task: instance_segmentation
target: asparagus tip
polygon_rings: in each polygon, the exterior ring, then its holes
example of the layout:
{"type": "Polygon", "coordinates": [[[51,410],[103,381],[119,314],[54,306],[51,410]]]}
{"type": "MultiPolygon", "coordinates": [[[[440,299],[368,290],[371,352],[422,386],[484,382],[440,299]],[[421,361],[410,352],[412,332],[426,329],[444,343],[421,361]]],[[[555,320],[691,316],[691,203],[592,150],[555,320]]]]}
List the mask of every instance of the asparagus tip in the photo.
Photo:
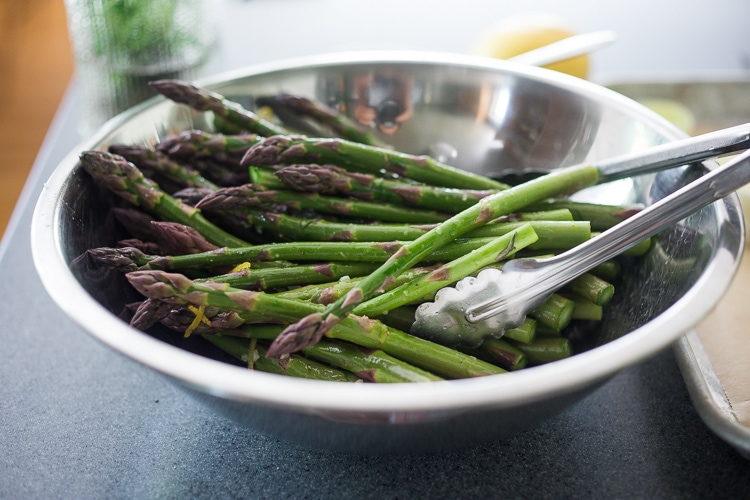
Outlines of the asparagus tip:
{"type": "Polygon", "coordinates": [[[272,343],[267,352],[267,356],[273,358],[277,359],[285,355],[291,354],[307,347],[315,344],[332,328],[336,321],[329,317],[324,319],[322,313],[313,313],[290,325],[284,329],[272,343]]]}

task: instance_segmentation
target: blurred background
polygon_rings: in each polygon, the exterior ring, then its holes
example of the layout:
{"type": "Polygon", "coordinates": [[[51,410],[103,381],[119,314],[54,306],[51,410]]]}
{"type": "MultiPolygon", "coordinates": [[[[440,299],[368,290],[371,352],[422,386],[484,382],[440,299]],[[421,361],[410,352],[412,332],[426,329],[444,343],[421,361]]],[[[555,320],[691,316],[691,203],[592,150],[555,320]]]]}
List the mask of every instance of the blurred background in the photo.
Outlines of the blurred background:
{"type": "MultiPolygon", "coordinates": [[[[583,77],[608,85],[636,82],[683,82],[687,81],[746,82],[750,79],[750,33],[745,24],[750,15],[750,3],[746,0],[716,0],[702,3],[677,0],[634,0],[618,3],[585,0],[516,2],[509,0],[280,0],[207,0],[218,27],[218,40],[206,62],[194,76],[201,76],[261,63],[328,52],[380,49],[446,51],[460,53],[475,53],[481,40],[494,33],[512,31],[523,20],[564,27],[572,33],[614,29],[617,42],[589,56],[583,77]]],[[[2,234],[53,117],[73,78],[75,65],[69,35],[64,0],[0,0],[0,176],[0,230],[2,234]]],[[[507,55],[509,40],[501,37],[488,45],[503,46],[496,55],[507,55]]],[[[750,105],[743,93],[737,105],[750,105]]],[[[544,41],[546,36],[537,34],[535,40],[544,41]]]]}

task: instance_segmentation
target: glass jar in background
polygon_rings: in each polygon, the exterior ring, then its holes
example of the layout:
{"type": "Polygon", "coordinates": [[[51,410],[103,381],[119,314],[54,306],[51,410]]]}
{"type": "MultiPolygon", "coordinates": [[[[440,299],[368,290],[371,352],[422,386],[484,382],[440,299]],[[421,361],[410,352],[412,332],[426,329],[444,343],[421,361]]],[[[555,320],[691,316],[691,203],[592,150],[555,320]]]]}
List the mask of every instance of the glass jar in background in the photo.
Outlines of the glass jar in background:
{"type": "Polygon", "coordinates": [[[65,0],[69,29],[75,60],[75,71],[81,97],[81,133],[86,136],[102,125],[105,121],[135,104],[155,95],[148,85],[151,80],[166,78],[192,79],[200,75],[217,37],[217,6],[215,0],[65,0]]]}

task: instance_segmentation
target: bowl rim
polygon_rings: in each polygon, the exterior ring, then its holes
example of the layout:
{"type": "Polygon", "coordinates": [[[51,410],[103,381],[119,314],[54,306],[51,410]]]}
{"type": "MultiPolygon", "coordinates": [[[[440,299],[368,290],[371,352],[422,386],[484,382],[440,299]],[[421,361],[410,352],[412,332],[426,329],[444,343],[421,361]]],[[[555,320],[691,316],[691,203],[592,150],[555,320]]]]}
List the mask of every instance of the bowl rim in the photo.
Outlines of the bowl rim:
{"type": "MultiPolygon", "coordinates": [[[[719,251],[706,270],[682,298],[648,323],[615,340],[567,359],[506,374],[452,381],[409,384],[344,384],[286,377],[249,370],[194,354],[156,339],[129,326],[97,302],[78,282],[66,263],[60,243],[59,227],[55,222],[61,218],[61,197],[70,175],[77,166],[79,152],[93,148],[134,116],[164,101],[161,96],[156,96],[111,119],[89,139],[82,142],[64,158],[43,186],[33,213],[30,235],[33,261],[44,287],[55,303],[89,334],[126,357],[201,392],[245,403],[258,403],[310,413],[366,413],[389,414],[393,412],[459,412],[482,408],[512,407],[575,391],[610,377],[620,370],[641,361],[665,348],[689,330],[710,311],[726,290],[740,260],[730,251],[719,251]],[[70,314],[81,309],[87,314],[70,314]]],[[[334,65],[399,63],[423,65],[451,65],[512,73],[591,95],[628,108],[640,106],[632,100],[591,82],[543,69],[475,56],[429,52],[370,51],[325,54],[250,66],[198,80],[198,84],[209,88],[232,81],[276,72],[334,65]]],[[[683,138],[686,134],[655,113],[641,106],[642,118],[669,141],[683,138]]],[[[744,232],[741,226],[738,234],[729,234],[741,252],[744,245],[744,232]]],[[[725,223],[719,229],[720,233],[738,232],[737,228],[725,223]]],[[[740,206],[735,194],[727,200],[733,211],[740,206]]]]}

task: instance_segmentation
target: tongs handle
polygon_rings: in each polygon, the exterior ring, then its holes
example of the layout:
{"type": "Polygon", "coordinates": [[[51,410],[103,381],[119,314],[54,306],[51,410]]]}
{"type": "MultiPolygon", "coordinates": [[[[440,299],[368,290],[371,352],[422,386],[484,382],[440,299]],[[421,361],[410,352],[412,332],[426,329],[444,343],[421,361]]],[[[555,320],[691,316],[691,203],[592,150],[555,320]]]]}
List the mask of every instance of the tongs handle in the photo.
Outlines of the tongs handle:
{"type": "MultiPolygon", "coordinates": [[[[725,164],[713,170],[597,236],[559,255],[543,259],[517,259],[507,263],[508,269],[518,266],[525,272],[537,273],[531,286],[519,291],[519,295],[525,295],[529,299],[547,296],[575,278],[649,237],[674,224],[700,209],[728,195],[750,182],[750,151],[746,151],[725,164]],[[540,294],[540,289],[548,293],[540,294]]],[[[472,322],[482,321],[498,313],[503,304],[503,300],[491,300],[466,309],[466,318],[472,322]]]]}
{"type": "Polygon", "coordinates": [[[676,166],[676,161],[680,164],[686,164],[704,160],[743,150],[750,148],[750,122],[740,125],[680,140],[670,142],[641,151],[615,157],[596,163],[602,183],[647,173],[652,173],[676,166]]]}

